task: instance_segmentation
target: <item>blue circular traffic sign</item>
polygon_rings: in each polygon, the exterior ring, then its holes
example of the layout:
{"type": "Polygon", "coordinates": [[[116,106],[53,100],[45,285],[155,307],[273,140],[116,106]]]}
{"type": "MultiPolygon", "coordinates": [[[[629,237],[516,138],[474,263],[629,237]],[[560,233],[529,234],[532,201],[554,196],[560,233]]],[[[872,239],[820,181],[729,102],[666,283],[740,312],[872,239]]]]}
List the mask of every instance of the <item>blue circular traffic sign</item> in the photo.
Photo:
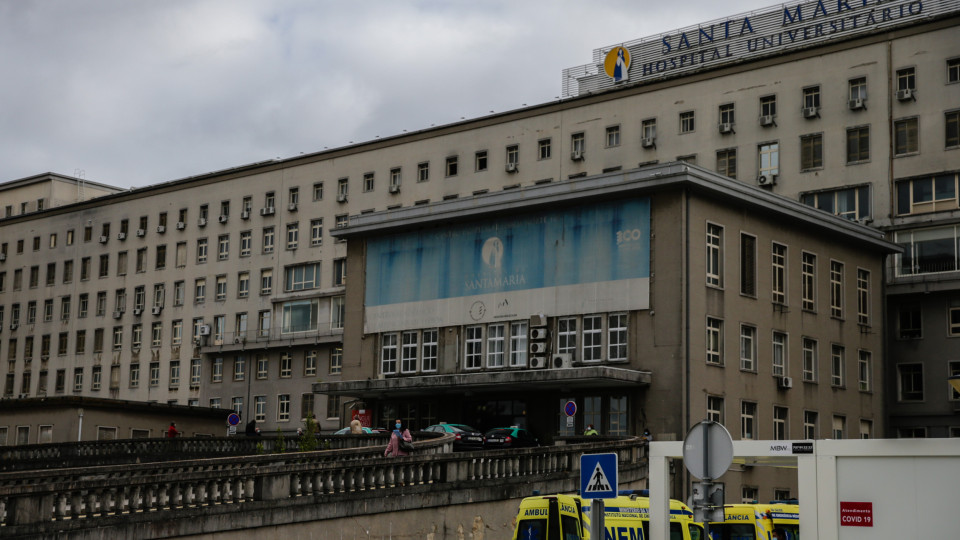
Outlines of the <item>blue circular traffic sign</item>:
{"type": "Polygon", "coordinates": [[[229,425],[233,426],[237,426],[240,422],[240,418],[238,414],[236,413],[231,413],[228,417],[227,421],[229,425]]]}
{"type": "Polygon", "coordinates": [[[571,417],[575,415],[577,410],[577,406],[575,402],[571,400],[566,402],[564,406],[564,411],[566,415],[571,417]]]}

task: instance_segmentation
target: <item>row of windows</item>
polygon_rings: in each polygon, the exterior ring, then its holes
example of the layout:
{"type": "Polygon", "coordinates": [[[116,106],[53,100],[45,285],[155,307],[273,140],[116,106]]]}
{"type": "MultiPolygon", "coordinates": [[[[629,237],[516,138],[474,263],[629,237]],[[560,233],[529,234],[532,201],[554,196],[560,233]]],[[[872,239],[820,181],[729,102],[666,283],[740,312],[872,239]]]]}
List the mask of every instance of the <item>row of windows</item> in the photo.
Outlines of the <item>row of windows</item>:
{"type": "Polygon", "coordinates": [[[953,172],[934,175],[900,181],[896,183],[897,204],[896,211],[898,215],[905,215],[954,210],[960,207],[957,194],[959,189],[960,174],[953,172]]]}
{"type": "MultiPolygon", "coordinates": [[[[712,287],[724,288],[724,226],[707,222],[705,235],[706,247],[706,285],[712,287]]],[[[773,304],[788,305],[788,290],[789,246],[772,241],[770,265],[770,297],[773,304]]],[[[755,236],[745,233],[740,233],[740,294],[756,298],[758,294],[758,275],[757,240],[755,236]]],[[[818,255],[802,250],[800,259],[801,303],[802,310],[816,312],[818,303],[818,255]]],[[[831,317],[844,319],[845,273],[845,263],[834,260],[829,260],[829,305],[831,317]]],[[[856,274],[857,323],[866,326],[871,325],[871,278],[870,271],[858,267],[856,274]]]]}
{"type": "MultiPolygon", "coordinates": [[[[761,436],[758,432],[761,421],[758,403],[753,401],[740,401],[740,431],[739,435],[741,440],[754,440],[758,439],[787,440],[793,438],[790,431],[790,409],[784,406],[774,405],[771,411],[771,436],[761,436]]],[[[813,410],[802,410],[802,431],[799,438],[814,440],[822,438],[841,439],[849,438],[847,419],[844,415],[832,415],[828,434],[821,432],[820,412],[813,410]]],[[[728,425],[725,416],[726,400],[723,396],[707,395],[706,419],[728,425]]],[[[859,423],[859,438],[864,439],[874,438],[873,420],[861,419],[859,423]]]]}
{"type": "MultiPolygon", "coordinates": [[[[922,310],[919,305],[907,305],[901,306],[898,310],[898,321],[897,335],[899,339],[904,340],[923,339],[923,323],[922,310]]],[[[960,337],[960,307],[949,306],[946,310],[945,322],[946,322],[945,335],[949,337],[960,337]]]]}
{"type": "MultiPolygon", "coordinates": [[[[926,400],[924,380],[924,363],[903,363],[897,364],[897,385],[898,390],[897,399],[901,402],[921,402],[926,400]]],[[[960,361],[948,361],[947,366],[947,378],[954,376],[960,376],[960,361]]],[[[951,401],[960,401],[960,393],[949,386],[947,398],[951,401]]]]}
{"type": "MultiPolygon", "coordinates": [[[[725,331],[723,318],[706,317],[706,341],[705,360],[708,365],[725,366],[725,331]]],[[[743,371],[758,373],[758,327],[752,324],[740,323],[739,328],[739,368],[743,371]]],[[[820,348],[818,339],[803,336],[800,343],[801,369],[801,381],[815,383],[820,379],[820,348]]],[[[785,331],[773,330],[771,339],[770,369],[774,377],[787,377],[791,372],[789,365],[789,336],[785,331]]],[[[831,344],[829,360],[830,385],[834,387],[847,387],[846,349],[843,345],[831,344]]],[[[857,383],[859,391],[868,392],[873,391],[873,365],[871,352],[859,348],[857,352],[857,383]]]]}
{"type": "MultiPolygon", "coordinates": [[[[98,392],[104,388],[104,369],[100,364],[88,367],[74,367],[72,381],[66,380],[68,369],[56,369],[52,392],[59,394],[66,392],[68,382],[73,393],[84,392],[84,375],[89,373],[89,391],[98,392]]],[[[266,354],[256,354],[250,360],[255,371],[252,375],[258,380],[269,380],[271,370],[279,380],[293,378],[294,368],[294,356],[287,352],[271,362],[266,354]]],[[[318,352],[314,350],[304,351],[300,371],[305,378],[315,377],[318,369],[318,352]]],[[[170,389],[177,389],[182,383],[180,360],[170,360],[167,364],[167,384],[170,389]]],[[[197,358],[189,360],[189,388],[199,388],[202,381],[202,359],[197,358]]],[[[2,395],[9,396],[17,394],[15,362],[9,361],[2,395]]],[[[157,387],[161,385],[162,367],[160,361],[153,361],[146,364],[148,371],[148,387],[157,387]]],[[[239,355],[233,359],[232,380],[245,381],[247,370],[247,356],[239,355]]],[[[129,365],[127,384],[132,390],[141,386],[141,362],[133,362],[129,365]]],[[[221,383],[224,378],[224,361],[222,357],[216,357],[211,364],[210,383],[221,383]]],[[[342,347],[337,347],[331,350],[328,374],[339,374],[342,369],[342,347]]],[[[37,395],[43,395],[51,391],[48,387],[48,371],[44,364],[37,372],[37,395]]],[[[20,394],[32,395],[32,372],[29,362],[20,379],[20,394]]],[[[109,367],[109,389],[118,389],[121,384],[121,367],[115,364],[109,367]]]]}
{"type": "MultiPolygon", "coordinates": [[[[272,416],[279,422],[289,422],[292,418],[292,403],[290,394],[277,394],[275,402],[277,407],[272,411],[268,411],[268,396],[262,395],[252,396],[253,406],[253,420],[259,423],[267,421],[268,414],[272,416]]],[[[300,396],[299,421],[306,421],[308,417],[316,418],[315,409],[315,396],[311,393],[302,393],[300,396]]],[[[233,396],[230,401],[230,408],[239,415],[244,416],[244,396],[233,396]]],[[[328,399],[327,410],[327,419],[335,419],[339,417],[339,407],[337,399],[328,399]]],[[[209,399],[209,408],[221,408],[224,404],[221,397],[214,397],[209,399]]]]}

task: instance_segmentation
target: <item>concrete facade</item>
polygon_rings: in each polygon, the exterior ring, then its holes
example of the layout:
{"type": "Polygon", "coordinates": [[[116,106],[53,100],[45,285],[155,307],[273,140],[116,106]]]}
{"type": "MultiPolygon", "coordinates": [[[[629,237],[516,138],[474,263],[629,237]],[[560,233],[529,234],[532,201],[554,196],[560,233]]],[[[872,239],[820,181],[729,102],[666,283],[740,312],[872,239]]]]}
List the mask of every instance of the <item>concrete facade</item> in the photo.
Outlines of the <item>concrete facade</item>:
{"type": "MultiPolygon", "coordinates": [[[[487,194],[540,185],[566,185],[568,181],[682,159],[752,186],[772,172],[763,160],[776,155],[776,182],[762,189],[877,227],[908,250],[908,262],[930,257],[921,229],[956,226],[960,144],[956,137],[960,84],[958,3],[946,0],[925,11],[848,39],[843,33],[815,46],[788,51],[771,48],[768,53],[603,91],[291,159],[262,162],[0,219],[0,356],[3,398],[63,395],[234,408],[269,430],[294,430],[310,412],[329,430],[346,424],[352,406],[369,406],[379,422],[396,414],[419,422],[442,419],[439,411],[380,410],[347,394],[314,395],[312,385],[350,381],[346,373],[371,374],[379,345],[363,339],[352,353],[344,350],[343,333],[363,326],[363,305],[345,285],[364,278],[360,247],[334,238],[329,232],[377,211],[435,208],[429,203],[480,198],[487,194]],[[867,89],[865,107],[850,105],[852,92],[867,89]],[[899,99],[900,82],[913,91],[909,99],[899,99]],[[803,111],[816,95],[815,115],[803,111]],[[943,184],[934,203],[933,178],[943,184]]],[[[759,360],[770,351],[773,325],[789,336],[789,366],[800,367],[808,323],[817,328],[820,362],[831,356],[833,344],[844,345],[846,367],[856,366],[860,349],[870,352],[875,369],[868,393],[847,383],[845,392],[828,391],[826,384],[803,386],[801,372],[788,395],[829,401],[831,412],[821,414],[813,432],[824,438],[833,433],[833,415],[845,419],[842,435],[944,436],[957,434],[956,396],[940,380],[958,368],[960,326],[949,321],[958,312],[946,298],[958,287],[956,242],[945,266],[904,264],[899,256],[888,257],[886,270],[856,256],[844,257],[846,291],[856,291],[856,268],[869,269],[874,296],[887,287],[889,297],[870,297],[871,323],[864,329],[851,319],[829,331],[825,283],[818,288],[816,314],[800,309],[801,250],[817,254],[819,280],[828,280],[830,253],[846,247],[779,229],[771,218],[754,221],[720,205],[660,200],[655,214],[657,254],[677,231],[671,219],[689,219],[690,254],[703,250],[694,223],[723,222],[725,254],[737,253],[741,233],[757,236],[757,291],[769,291],[769,251],[774,240],[789,245],[787,311],[776,311],[757,298],[730,293],[731,275],[723,288],[693,295],[692,279],[703,272],[690,266],[688,284],[675,272],[658,271],[653,322],[631,313],[631,369],[647,370],[644,335],[656,336],[656,357],[692,358],[706,333],[691,325],[688,339],[677,333],[696,311],[723,313],[726,369],[692,363],[690,372],[657,364],[657,380],[695,387],[681,416],[674,413],[676,386],[650,388],[657,409],[631,410],[628,432],[649,425],[664,436],[681,438],[687,425],[703,416],[707,398],[739,384],[757,395],[761,434],[768,429],[777,391],[761,370],[742,375],[729,364],[737,357],[740,322],[756,321],[759,360]],[[686,287],[691,305],[670,305],[686,287]],[[915,369],[916,350],[929,350],[915,369]]],[[[460,419],[494,423],[528,414],[555,414],[557,403],[542,401],[528,411],[512,400],[474,404],[479,416],[460,419]]],[[[790,402],[790,437],[805,433],[799,405],[790,402]]],[[[736,426],[740,406],[724,401],[723,419],[736,426]]],[[[451,339],[451,355],[464,345],[451,339]]],[[[40,197],[23,191],[26,202],[40,197]]]]}

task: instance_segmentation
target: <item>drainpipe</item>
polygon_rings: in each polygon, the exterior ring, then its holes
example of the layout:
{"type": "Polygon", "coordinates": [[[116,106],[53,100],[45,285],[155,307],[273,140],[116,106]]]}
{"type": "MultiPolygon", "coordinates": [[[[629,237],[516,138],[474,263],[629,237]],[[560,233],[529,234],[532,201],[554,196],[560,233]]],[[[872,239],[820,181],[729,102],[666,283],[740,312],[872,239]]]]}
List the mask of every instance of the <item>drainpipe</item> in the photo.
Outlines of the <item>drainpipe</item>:
{"type": "Polygon", "coordinates": [[[78,419],[78,430],[77,441],[80,442],[82,441],[82,425],[84,413],[83,407],[77,409],[78,419]]]}

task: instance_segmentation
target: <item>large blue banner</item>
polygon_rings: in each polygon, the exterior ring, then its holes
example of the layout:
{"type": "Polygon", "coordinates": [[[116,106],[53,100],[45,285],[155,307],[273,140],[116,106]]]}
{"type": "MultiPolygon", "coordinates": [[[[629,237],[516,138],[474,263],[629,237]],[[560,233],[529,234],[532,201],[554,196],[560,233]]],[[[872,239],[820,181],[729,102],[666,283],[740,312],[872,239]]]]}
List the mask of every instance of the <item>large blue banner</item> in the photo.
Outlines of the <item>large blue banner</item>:
{"type": "Polygon", "coordinates": [[[522,217],[494,218],[478,224],[460,225],[370,239],[367,244],[366,307],[403,303],[421,302],[496,293],[614,281],[649,277],[650,247],[650,198],[637,199],[591,204],[568,209],[527,214],[522,217]]]}

